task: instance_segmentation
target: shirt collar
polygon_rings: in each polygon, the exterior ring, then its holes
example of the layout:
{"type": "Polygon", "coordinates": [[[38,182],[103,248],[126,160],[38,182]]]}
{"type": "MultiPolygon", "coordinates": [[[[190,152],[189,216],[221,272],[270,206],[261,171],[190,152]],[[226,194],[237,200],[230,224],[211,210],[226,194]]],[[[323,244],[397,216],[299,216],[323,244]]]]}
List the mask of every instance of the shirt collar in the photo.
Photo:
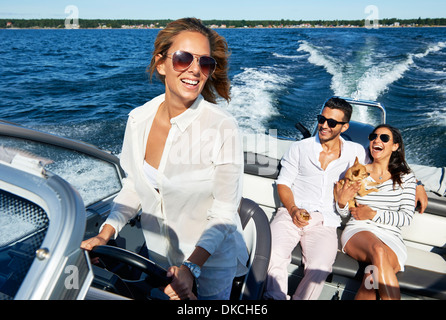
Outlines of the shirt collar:
{"type": "Polygon", "coordinates": [[[201,109],[200,105],[204,98],[200,95],[195,101],[189,108],[179,115],[175,117],[170,120],[171,124],[176,124],[181,131],[182,132],[184,132],[191,123],[196,119],[199,114],[201,109]]]}
{"type": "MultiPolygon", "coordinates": [[[[314,151],[317,155],[317,157],[315,158],[319,159],[319,155],[322,150],[323,150],[322,147],[318,134],[315,135],[315,140],[314,151]]],[[[344,139],[341,135],[339,138],[341,142],[341,153],[339,158],[343,157],[344,153],[345,140],[344,139]]]]}

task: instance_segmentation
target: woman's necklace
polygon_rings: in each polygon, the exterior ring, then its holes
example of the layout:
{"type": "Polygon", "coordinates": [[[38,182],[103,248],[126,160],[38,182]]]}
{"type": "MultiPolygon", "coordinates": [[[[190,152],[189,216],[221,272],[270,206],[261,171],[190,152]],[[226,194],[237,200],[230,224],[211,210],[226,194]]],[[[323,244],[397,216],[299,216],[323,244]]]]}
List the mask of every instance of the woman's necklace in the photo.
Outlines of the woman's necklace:
{"type": "Polygon", "coordinates": [[[381,170],[377,170],[376,168],[371,169],[374,171],[371,171],[375,173],[375,177],[379,177],[377,178],[381,181],[387,177],[390,173],[388,170],[384,170],[384,171],[380,173],[382,174],[377,173],[381,170]]]}
{"type": "Polygon", "coordinates": [[[378,176],[379,180],[383,180],[385,176],[386,176],[391,172],[386,171],[384,172],[380,175],[378,176]]]}

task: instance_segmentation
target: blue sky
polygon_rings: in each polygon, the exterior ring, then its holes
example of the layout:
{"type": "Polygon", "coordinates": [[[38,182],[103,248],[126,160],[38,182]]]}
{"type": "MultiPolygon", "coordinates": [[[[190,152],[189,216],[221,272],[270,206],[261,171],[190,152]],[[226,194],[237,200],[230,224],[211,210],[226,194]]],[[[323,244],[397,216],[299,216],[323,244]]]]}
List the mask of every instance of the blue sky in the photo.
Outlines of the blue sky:
{"type": "Polygon", "coordinates": [[[431,18],[446,17],[446,0],[440,0],[199,0],[169,0],[165,1],[133,0],[0,0],[0,18],[66,18],[65,7],[69,5],[75,5],[79,10],[79,19],[117,19],[121,18],[138,19],[175,19],[188,16],[193,16],[205,20],[209,19],[258,20],[266,19],[277,20],[283,19],[298,20],[366,19],[370,14],[365,12],[367,5],[374,5],[377,9],[378,18],[431,18]]]}

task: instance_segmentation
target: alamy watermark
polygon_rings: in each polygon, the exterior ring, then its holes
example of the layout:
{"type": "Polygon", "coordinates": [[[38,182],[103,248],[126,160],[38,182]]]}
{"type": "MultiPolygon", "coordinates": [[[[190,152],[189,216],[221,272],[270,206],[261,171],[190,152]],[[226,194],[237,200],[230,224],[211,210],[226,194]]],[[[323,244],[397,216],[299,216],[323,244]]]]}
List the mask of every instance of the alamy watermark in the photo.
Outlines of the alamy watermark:
{"type": "Polygon", "coordinates": [[[365,28],[368,29],[378,29],[379,27],[379,10],[377,6],[373,5],[368,5],[365,9],[364,13],[369,15],[365,18],[365,28]]]}
{"type": "Polygon", "coordinates": [[[379,288],[378,275],[378,267],[377,267],[373,265],[368,265],[365,269],[365,271],[364,271],[366,275],[369,274],[365,279],[364,281],[365,281],[364,285],[366,289],[370,290],[373,289],[377,289],[379,288]]]}
{"type": "Polygon", "coordinates": [[[65,288],[68,290],[79,290],[79,271],[77,266],[73,265],[69,265],[65,267],[64,272],[67,275],[64,282],[65,288]]]}
{"type": "Polygon", "coordinates": [[[78,29],[79,27],[79,10],[77,6],[73,5],[69,5],[65,7],[65,13],[68,14],[70,14],[66,17],[65,22],[65,28],[68,29],[78,29]]]}
{"type": "Polygon", "coordinates": [[[237,128],[231,126],[226,128],[206,127],[204,129],[200,122],[194,122],[189,126],[185,132],[177,135],[175,130],[180,130],[175,128],[172,132],[172,137],[166,143],[168,149],[167,158],[168,163],[174,165],[183,165],[200,166],[204,164],[213,163],[217,165],[222,164],[230,164],[241,165],[246,164],[256,166],[260,175],[268,175],[274,173],[277,169],[277,159],[281,158],[278,141],[276,137],[277,130],[273,129],[269,130],[269,134],[243,133],[237,128]],[[242,155],[244,150],[247,156],[242,155]]]}

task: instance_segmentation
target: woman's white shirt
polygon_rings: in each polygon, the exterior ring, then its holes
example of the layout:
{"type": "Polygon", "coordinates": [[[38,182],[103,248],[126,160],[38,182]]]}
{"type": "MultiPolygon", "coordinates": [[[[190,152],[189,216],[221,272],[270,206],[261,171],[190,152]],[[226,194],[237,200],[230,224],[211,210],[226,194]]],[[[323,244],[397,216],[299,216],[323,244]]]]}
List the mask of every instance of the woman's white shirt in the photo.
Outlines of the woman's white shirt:
{"type": "Polygon", "coordinates": [[[121,155],[121,165],[127,175],[123,182],[123,188],[115,199],[112,211],[105,223],[114,227],[117,233],[141,210],[141,223],[149,252],[156,256],[167,257],[167,261],[156,261],[165,266],[180,265],[199,245],[212,255],[206,263],[205,267],[238,267],[238,274],[246,273],[247,250],[243,239],[241,225],[237,210],[241,199],[243,170],[243,153],[241,137],[235,119],[219,107],[206,101],[200,96],[193,105],[180,115],[171,119],[171,128],[167,138],[162,157],[154,180],[150,182],[145,175],[143,167],[147,141],[152,122],[160,105],[164,100],[164,95],[160,95],[142,106],[133,110],[129,115],[121,155]]]}

